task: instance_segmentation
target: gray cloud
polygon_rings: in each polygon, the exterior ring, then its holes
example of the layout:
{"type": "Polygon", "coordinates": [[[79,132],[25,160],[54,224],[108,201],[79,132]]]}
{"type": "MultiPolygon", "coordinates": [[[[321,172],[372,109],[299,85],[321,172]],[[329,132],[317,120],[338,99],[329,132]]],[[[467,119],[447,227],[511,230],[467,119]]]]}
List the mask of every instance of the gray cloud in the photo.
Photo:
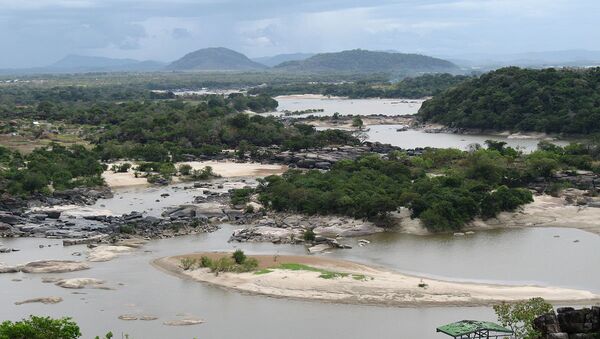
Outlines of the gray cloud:
{"type": "Polygon", "coordinates": [[[72,53],[169,61],[198,48],[213,46],[224,46],[255,56],[302,51],[313,52],[360,48],[441,54],[482,53],[510,53],[524,51],[570,49],[578,48],[599,49],[600,32],[597,28],[595,13],[600,12],[600,2],[593,0],[566,1],[562,0],[315,0],[294,1],[272,0],[31,0],[0,0],[0,43],[3,47],[0,68],[44,65],[72,53]]]}

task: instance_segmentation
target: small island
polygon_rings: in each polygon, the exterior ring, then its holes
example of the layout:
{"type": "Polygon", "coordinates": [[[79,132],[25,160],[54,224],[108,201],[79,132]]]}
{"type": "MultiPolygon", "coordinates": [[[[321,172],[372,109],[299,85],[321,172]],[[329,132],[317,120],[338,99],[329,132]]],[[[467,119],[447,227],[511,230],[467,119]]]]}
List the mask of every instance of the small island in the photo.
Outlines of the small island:
{"type": "Polygon", "coordinates": [[[460,306],[486,306],[504,301],[515,302],[537,296],[554,303],[586,304],[600,301],[600,296],[587,291],[554,287],[497,285],[478,283],[452,282],[402,274],[384,268],[369,266],[353,262],[314,256],[270,255],[245,255],[240,249],[233,253],[215,252],[198,253],[162,258],[153,261],[154,266],[164,271],[177,276],[249,294],[324,302],[411,307],[460,306]]]}

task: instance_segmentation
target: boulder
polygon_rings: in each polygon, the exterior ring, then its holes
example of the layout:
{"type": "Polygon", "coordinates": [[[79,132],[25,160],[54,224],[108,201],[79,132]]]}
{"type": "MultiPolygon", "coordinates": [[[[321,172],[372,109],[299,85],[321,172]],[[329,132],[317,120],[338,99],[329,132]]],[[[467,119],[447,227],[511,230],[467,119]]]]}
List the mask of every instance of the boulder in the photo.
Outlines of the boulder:
{"type": "Polygon", "coordinates": [[[77,261],[59,260],[42,260],[28,263],[22,267],[22,272],[27,273],[61,273],[77,271],[89,269],[89,265],[82,262],[77,261]]]}

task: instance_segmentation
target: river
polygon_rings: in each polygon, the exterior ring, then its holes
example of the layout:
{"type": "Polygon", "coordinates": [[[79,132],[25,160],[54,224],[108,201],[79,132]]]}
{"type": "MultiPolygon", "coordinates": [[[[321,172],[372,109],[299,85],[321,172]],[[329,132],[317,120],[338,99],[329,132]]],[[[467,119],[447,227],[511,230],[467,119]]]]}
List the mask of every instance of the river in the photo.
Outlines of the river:
{"type": "MultiPolygon", "coordinates": [[[[0,275],[0,319],[18,320],[29,315],[71,316],[79,323],[86,339],[112,331],[118,339],[125,332],[132,338],[274,338],[377,338],[438,339],[446,336],[435,333],[435,326],[464,319],[496,320],[490,307],[402,308],[330,304],[245,295],[173,276],[154,268],[149,262],[160,257],[202,251],[230,251],[238,247],[250,254],[306,254],[305,246],[298,245],[275,245],[268,243],[227,243],[228,238],[237,226],[224,224],[220,230],[213,233],[151,241],[138,251],[104,263],[91,263],[91,270],[61,274],[31,274],[17,273],[0,275]],[[42,277],[87,277],[105,280],[115,290],[87,289],[73,291],[42,282],[42,277]],[[185,314],[205,319],[204,325],[173,327],[163,325],[163,321],[181,319],[185,314]],[[15,305],[16,300],[60,295],[65,301],[54,305],[33,304],[15,305]],[[124,321],[117,318],[125,314],[158,316],[156,321],[124,321]]],[[[368,237],[371,243],[363,247],[358,246],[356,239],[348,241],[354,249],[338,250],[320,255],[382,266],[406,273],[459,281],[547,285],[585,289],[600,293],[600,271],[591,268],[600,266],[600,236],[574,229],[560,228],[533,228],[478,232],[472,236],[458,237],[442,235],[424,237],[388,232],[368,237]]],[[[136,210],[157,216],[164,208],[191,202],[196,191],[179,189],[176,185],[163,188],[130,188],[116,190],[114,198],[100,200],[91,208],[120,214],[136,210]],[[168,198],[159,197],[163,193],[169,193],[168,198]]],[[[385,100],[353,100],[311,101],[298,103],[298,99],[280,102],[281,109],[297,110],[311,108],[324,108],[323,114],[410,114],[418,110],[417,104],[404,103],[394,104],[385,100]],[[311,107],[316,101],[321,106],[311,107]]],[[[421,133],[417,131],[395,132],[395,126],[370,126],[369,138],[408,148],[428,146],[463,148],[474,142],[481,143],[491,136],[483,136],[421,133]]],[[[60,240],[25,238],[0,240],[7,247],[18,248],[19,252],[0,254],[0,262],[16,264],[45,259],[82,259],[72,253],[87,251],[85,246],[62,247],[60,240]]],[[[534,140],[501,139],[513,146],[523,146],[530,149],[538,142],[534,140]]],[[[224,183],[224,191],[231,183],[224,183]]]]}
{"type": "MultiPolygon", "coordinates": [[[[435,333],[435,326],[463,319],[495,320],[491,308],[403,308],[326,304],[246,295],[175,277],[154,268],[150,263],[154,258],[199,251],[230,251],[238,247],[251,254],[306,254],[306,249],[300,245],[275,245],[268,243],[227,243],[229,236],[236,227],[225,223],[219,231],[207,234],[152,241],[136,252],[122,256],[110,262],[91,263],[91,270],[61,274],[0,274],[1,318],[17,320],[30,314],[72,317],[82,326],[85,339],[111,330],[116,334],[127,333],[136,338],[323,338],[333,337],[356,338],[411,338],[436,339],[444,336],[435,333]],[[76,291],[86,294],[72,294],[70,290],[40,282],[44,276],[87,277],[105,280],[114,290],[86,289],[76,291]],[[207,323],[186,327],[163,326],[162,321],[179,319],[183,314],[203,318],[207,323]],[[14,302],[31,298],[60,295],[65,301],[54,305],[28,304],[17,306],[14,302]],[[117,318],[124,314],[149,315],[160,317],[154,321],[124,321],[117,318]]],[[[372,243],[364,247],[357,246],[356,239],[348,241],[354,249],[334,251],[323,255],[387,267],[403,272],[460,281],[494,282],[509,284],[533,284],[580,288],[600,292],[600,273],[589,268],[600,265],[600,237],[576,229],[540,228],[487,231],[464,237],[444,235],[423,237],[389,232],[368,237],[372,243]]],[[[44,259],[80,259],[71,253],[87,251],[85,246],[62,247],[59,240],[23,238],[1,240],[4,245],[22,250],[1,256],[1,260],[9,265],[44,259]]],[[[134,189],[117,190],[114,200],[124,206],[121,211],[148,208],[147,204],[131,205],[134,189]]],[[[188,191],[165,188],[176,202],[185,201],[188,191]]],[[[152,195],[157,196],[162,191],[154,191],[152,195]]]]}
{"type": "MultiPolygon", "coordinates": [[[[387,143],[403,148],[430,147],[444,148],[451,147],[466,150],[472,144],[477,143],[481,145],[488,139],[506,142],[508,146],[530,152],[536,149],[537,145],[543,138],[538,137],[518,138],[511,138],[505,135],[491,134],[464,134],[442,133],[427,133],[422,130],[410,130],[402,132],[396,132],[400,125],[370,125],[366,133],[369,141],[387,143]]],[[[337,112],[343,115],[366,115],[377,114],[389,116],[408,115],[416,114],[420,108],[424,100],[404,99],[348,99],[336,97],[330,98],[311,95],[281,96],[275,98],[279,103],[278,111],[299,111],[311,109],[323,109],[323,112],[298,115],[298,117],[305,117],[310,115],[319,116],[330,116],[337,112]]],[[[553,141],[552,142],[562,146],[567,145],[567,141],[553,141]]]]}

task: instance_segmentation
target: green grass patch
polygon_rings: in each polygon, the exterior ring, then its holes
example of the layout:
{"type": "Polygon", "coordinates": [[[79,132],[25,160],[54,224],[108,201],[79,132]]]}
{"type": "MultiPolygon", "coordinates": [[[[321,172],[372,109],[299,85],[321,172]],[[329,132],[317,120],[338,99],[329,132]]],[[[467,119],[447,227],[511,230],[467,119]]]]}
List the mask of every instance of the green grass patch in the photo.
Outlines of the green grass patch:
{"type": "Polygon", "coordinates": [[[281,269],[297,271],[307,271],[316,272],[320,273],[319,278],[327,279],[342,278],[350,276],[354,279],[364,281],[370,278],[366,276],[361,274],[353,274],[338,272],[330,271],[302,264],[294,263],[284,263],[277,267],[277,268],[281,269]]]}

